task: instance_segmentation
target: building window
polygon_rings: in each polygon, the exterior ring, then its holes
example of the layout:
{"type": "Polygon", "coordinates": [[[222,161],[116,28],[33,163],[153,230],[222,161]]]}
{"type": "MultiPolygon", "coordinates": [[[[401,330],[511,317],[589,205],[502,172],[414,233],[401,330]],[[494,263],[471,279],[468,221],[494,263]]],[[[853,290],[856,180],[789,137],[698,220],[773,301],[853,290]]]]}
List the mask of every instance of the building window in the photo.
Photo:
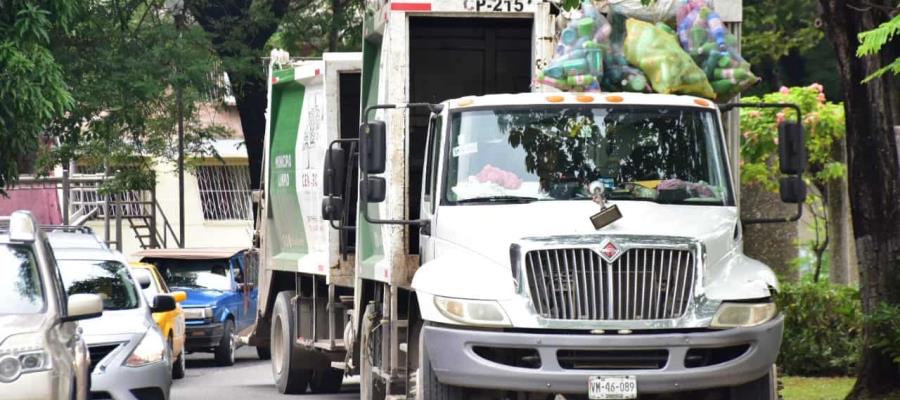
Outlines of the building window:
{"type": "Polygon", "coordinates": [[[198,167],[197,177],[204,217],[205,220],[252,220],[252,215],[249,170],[247,165],[207,165],[198,167]]]}

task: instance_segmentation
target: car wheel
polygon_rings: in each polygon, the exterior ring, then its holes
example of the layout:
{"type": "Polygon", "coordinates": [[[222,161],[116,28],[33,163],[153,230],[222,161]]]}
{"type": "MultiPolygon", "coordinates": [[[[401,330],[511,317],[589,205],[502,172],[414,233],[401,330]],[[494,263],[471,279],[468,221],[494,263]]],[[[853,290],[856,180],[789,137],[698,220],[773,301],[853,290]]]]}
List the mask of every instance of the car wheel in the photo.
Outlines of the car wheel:
{"type": "Polygon", "coordinates": [[[223,366],[232,366],[235,362],[235,342],[233,332],[234,334],[234,323],[229,318],[224,324],[223,335],[218,345],[215,349],[215,360],[218,365],[223,366]]]}
{"type": "Polygon", "coordinates": [[[180,379],[184,378],[185,374],[186,364],[185,357],[185,353],[182,348],[182,351],[177,357],[173,365],[172,374],[172,379],[180,379]]]}
{"type": "Polygon", "coordinates": [[[260,360],[269,360],[271,357],[271,352],[270,347],[266,346],[257,346],[256,349],[257,354],[260,360]]]}
{"type": "Polygon", "coordinates": [[[312,376],[312,369],[303,368],[303,354],[295,343],[296,333],[296,328],[293,323],[294,319],[294,310],[291,304],[291,300],[294,296],[294,291],[283,291],[278,293],[273,309],[273,314],[271,322],[270,337],[271,361],[277,388],[282,394],[298,394],[306,392],[307,387],[312,376]]]}

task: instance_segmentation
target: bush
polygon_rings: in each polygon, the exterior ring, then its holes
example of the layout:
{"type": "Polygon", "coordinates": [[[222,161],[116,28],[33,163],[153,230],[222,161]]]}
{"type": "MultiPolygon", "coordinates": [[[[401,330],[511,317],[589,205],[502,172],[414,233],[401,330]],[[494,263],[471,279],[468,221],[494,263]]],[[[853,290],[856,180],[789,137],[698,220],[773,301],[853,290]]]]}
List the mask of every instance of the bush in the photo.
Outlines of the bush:
{"type": "Polygon", "coordinates": [[[787,375],[820,376],[850,375],[854,373],[863,341],[862,332],[863,317],[858,289],[840,285],[833,285],[826,282],[803,282],[795,284],[783,284],[776,300],[780,309],[785,316],[785,330],[778,362],[787,375]]]}

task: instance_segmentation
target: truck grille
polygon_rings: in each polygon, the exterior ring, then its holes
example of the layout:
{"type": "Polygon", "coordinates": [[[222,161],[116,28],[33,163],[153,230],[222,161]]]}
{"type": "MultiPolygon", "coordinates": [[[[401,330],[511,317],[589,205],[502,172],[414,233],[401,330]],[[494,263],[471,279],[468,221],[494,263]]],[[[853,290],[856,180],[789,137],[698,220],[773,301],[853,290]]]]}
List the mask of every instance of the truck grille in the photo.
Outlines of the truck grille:
{"type": "Polygon", "coordinates": [[[640,248],[629,249],[612,262],[604,261],[599,254],[588,248],[532,250],[526,253],[524,265],[532,300],[538,313],[547,319],[592,320],[648,320],[677,318],[682,315],[691,296],[695,277],[695,264],[693,254],[687,250],[654,249],[640,248]]]}

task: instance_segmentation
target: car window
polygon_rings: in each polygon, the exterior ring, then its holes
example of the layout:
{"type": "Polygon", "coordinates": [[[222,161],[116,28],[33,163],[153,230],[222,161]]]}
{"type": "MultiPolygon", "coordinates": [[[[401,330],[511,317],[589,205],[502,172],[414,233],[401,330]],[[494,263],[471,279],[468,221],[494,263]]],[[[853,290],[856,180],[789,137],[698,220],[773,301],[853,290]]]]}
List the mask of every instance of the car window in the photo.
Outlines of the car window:
{"type": "Polygon", "coordinates": [[[7,314],[29,314],[43,312],[45,305],[45,301],[40,272],[33,252],[29,246],[0,244],[0,315],[7,314]]]}
{"type": "Polygon", "coordinates": [[[98,294],[103,300],[104,310],[120,310],[137,308],[140,303],[136,283],[131,279],[126,266],[117,261],[91,260],[59,260],[59,265],[68,294],[89,293],[98,294]]]}
{"type": "Polygon", "coordinates": [[[179,290],[179,288],[198,288],[211,289],[223,291],[228,291],[233,289],[234,278],[227,259],[219,261],[202,261],[180,262],[170,262],[160,268],[161,272],[164,276],[166,282],[175,290],[179,290]]]}
{"type": "Polygon", "coordinates": [[[139,281],[141,277],[145,276],[150,280],[150,285],[146,288],[142,288],[143,294],[145,299],[149,300],[154,298],[157,294],[163,293],[160,289],[150,270],[136,268],[132,270],[132,274],[134,275],[135,279],[139,281]]]}

